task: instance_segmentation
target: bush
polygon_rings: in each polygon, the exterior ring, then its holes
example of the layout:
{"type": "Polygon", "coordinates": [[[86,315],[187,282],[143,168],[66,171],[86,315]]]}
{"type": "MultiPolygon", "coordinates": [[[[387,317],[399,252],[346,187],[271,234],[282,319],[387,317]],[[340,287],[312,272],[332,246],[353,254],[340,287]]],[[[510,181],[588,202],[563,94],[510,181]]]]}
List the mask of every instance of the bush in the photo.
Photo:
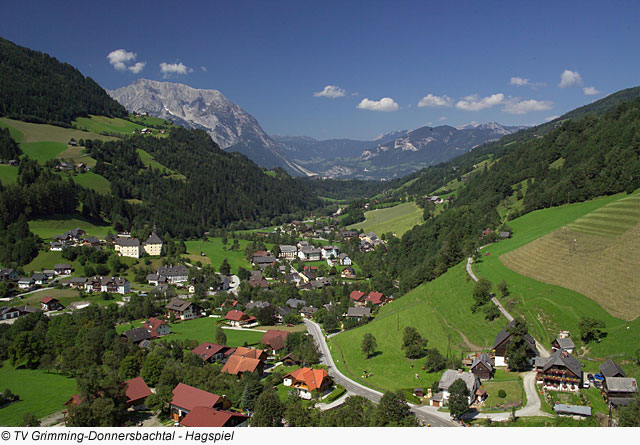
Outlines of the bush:
{"type": "Polygon", "coordinates": [[[505,390],[501,389],[498,392],[498,397],[500,398],[504,398],[502,399],[506,398],[506,394],[505,390]]]}

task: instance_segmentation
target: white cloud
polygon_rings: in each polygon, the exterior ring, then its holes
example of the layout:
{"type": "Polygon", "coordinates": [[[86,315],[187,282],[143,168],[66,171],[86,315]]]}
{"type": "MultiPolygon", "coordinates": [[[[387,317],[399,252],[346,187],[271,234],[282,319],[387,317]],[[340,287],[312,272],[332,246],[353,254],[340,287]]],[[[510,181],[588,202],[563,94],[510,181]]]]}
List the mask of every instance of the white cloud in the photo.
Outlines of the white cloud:
{"type": "Polygon", "coordinates": [[[547,110],[551,109],[553,103],[550,101],[540,101],[532,99],[527,100],[510,99],[506,103],[502,111],[512,114],[525,114],[532,111],[540,111],[547,110]]]}
{"type": "Polygon", "coordinates": [[[133,65],[128,67],[128,68],[132,73],[137,74],[142,71],[145,66],[146,66],[146,62],[138,62],[133,65]]]}
{"type": "Polygon", "coordinates": [[[476,95],[467,96],[460,100],[455,104],[456,108],[461,109],[467,111],[478,111],[498,105],[504,103],[504,94],[498,93],[482,98],[480,98],[476,95]]]}
{"type": "Polygon", "coordinates": [[[440,122],[447,120],[447,117],[445,116],[441,116],[439,119],[440,122]]]}
{"type": "Polygon", "coordinates": [[[601,93],[600,91],[595,88],[597,87],[591,86],[589,87],[584,87],[583,90],[584,94],[587,95],[597,95],[601,93]]]}
{"type": "Polygon", "coordinates": [[[200,69],[204,72],[208,71],[206,70],[208,69],[204,66],[201,66],[200,69]]]}
{"type": "Polygon", "coordinates": [[[346,91],[338,86],[330,85],[326,85],[322,91],[313,93],[313,97],[320,97],[337,98],[346,96],[346,91]]]}
{"type": "Polygon", "coordinates": [[[418,107],[450,107],[454,101],[451,98],[445,95],[441,96],[437,96],[432,94],[428,94],[419,100],[418,107]]]}
{"type": "Polygon", "coordinates": [[[511,85],[522,86],[531,85],[531,83],[529,79],[518,77],[511,77],[510,82],[511,85]]]}
{"type": "Polygon", "coordinates": [[[558,87],[563,88],[577,86],[581,86],[583,82],[581,76],[578,72],[569,70],[565,70],[561,75],[561,81],[558,87]]]}
{"type": "Polygon", "coordinates": [[[361,109],[373,111],[379,111],[388,112],[397,111],[399,107],[397,103],[393,99],[388,97],[384,97],[378,101],[369,100],[368,98],[363,99],[357,106],[358,109],[361,109]]]}
{"type": "Polygon", "coordinates": [[[162,62],[160,65],[161,72],[162,72],[165,78],[173,74],[180,74],[185,75],[193,71],[193,70],[184,65],[182,62],[175,63],[169,64],[171,63],[162,62]]]}
{"type": "Polygon", "coordinates": [[[548,122],[556,119],[561,116],[557,115],[552,115],[554,116],[549,116],[544,119],[546,123],[547,122],[548,122]]]}
{"type": "Polygon", "coordinates": [[[113,65],[116,70],[125,71],[127,68],[127,63],[135,60],[137,55],[137,54],[133,52],[129,52],[124,49],[118,49],[109,53],[107,56],[110,64],[113,65]]]}

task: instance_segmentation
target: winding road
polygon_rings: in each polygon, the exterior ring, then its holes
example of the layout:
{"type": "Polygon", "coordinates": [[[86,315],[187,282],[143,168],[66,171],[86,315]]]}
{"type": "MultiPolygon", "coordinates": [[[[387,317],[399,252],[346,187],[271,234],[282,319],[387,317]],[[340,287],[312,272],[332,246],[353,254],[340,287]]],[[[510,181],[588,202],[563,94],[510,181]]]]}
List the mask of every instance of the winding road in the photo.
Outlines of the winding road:
{"type": "MultiPolygon", "coordinates": [[[[383,394],[377,391],[360,384],[350,379],[340,372],[336,366],[331,355],[329,348],[319,325],[311,320],[305,319],[304,322],[317,344],[321,353],[321,360],[323,364],[327,366],[329,374],[335,382],[343,386],[350,395],[358,395],[366,398],[375,403],[379,402],[383,394]]],[[[412,410],[418,419],[431,426],[446,427],[458,426],[456,423],[452,422],[448,413],[438,411],[436,407],[426,406],[419,406],[410,404],[412,410]]]]}

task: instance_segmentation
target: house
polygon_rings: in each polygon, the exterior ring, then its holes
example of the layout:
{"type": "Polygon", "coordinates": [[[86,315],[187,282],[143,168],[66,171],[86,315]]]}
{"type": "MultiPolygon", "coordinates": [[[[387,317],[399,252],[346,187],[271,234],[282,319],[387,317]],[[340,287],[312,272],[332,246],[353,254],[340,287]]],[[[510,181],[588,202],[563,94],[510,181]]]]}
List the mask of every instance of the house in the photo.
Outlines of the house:
{"type": "Polygon", "coordinates": [[[59,275],[67,275],[71,274],[73,269],[71,264],[63,263],[61,264],[55,264],[54,267],[54,271],[56,276],[59,275]]]}
{"type": "Polygon", "coordinates": [[[183,265],[168,265],[160,267],[157,271],[157,275],[166,277],[166,281],[171,284],[175,284],[184,282],[188,281],[188,268],[183,265]]]}
{"type": "Polygon", "coordinates": [[[568,337],[559,337],[552,342],[552,350],[554,351],[559,350],[563,350],[569,353],[573,353],[575,349],[575,345],[572,340],[568,337]]]}
{"type": "Polygon", "coordinates": [[[35,284],[35,281],[30,277],[21,277],[18,281],[18,288],[23,290],[27,290],[32,288],[35,284]]]}
{"type": "Polygon", "coordinates": [[[46,274],[42,273],[33,273],[31,277],[34,281],[35,286],[36,285],[46,285],[48,280],[48,276],[46,274]]]}
{"type": "Polygon", "coordinates": [[[171,401],[170,408],[171,415],[174,421],[179,421],[196,407],[217,408],[225,408],[228,403],[225,399],[219,396],[179,382],[173,390],[173,397],[171,401]]]}
{"type": "Polygon", "coordinates": [[[354,268],[350,266],[346,266],[341,272],[341,277],[347,279],[355,279],[356,277],[356,272],[354,268]]]}
{"type": "Polygon", "coordinates": [[[230,355],[237,356],[244,358],[248,358],[257,359],[264,362],[267,358],[268,353],[264,350],[251,347],[237,347],[232,351],[230,355]]]}
{"type": "Polygon", "coordinates": [[[621,377],[605,377],[603,388],[603,394],[606,400],[612,408],[616,408],[620,406],[625,406],[631,403],[636,395],[638,394],[638,386],[635,378],[621,377]]]}
{"type": "Polygon", "coordinates": [[[17,318],[21,316],[21,312],[18,308],[12,307],[0,307],[0,320],[7,320],[17,318]]]}
{"type": "Polygon", "coordinates": [[[63,307],[58,300],[50,296],[45,296],[40,300],[41,304],[41,309],[44,311],[53,311],[63,309],[63,307]]]}
{"type": "Polygon", "coordinates": [[[153,338],[154,338],[166,335],[170,333],[170,329],[169,324],[162,320],[152,317],[143,323],[142,327],[146,329],[153,338]]]}
{"type": "Polygon", "coordinates": [[[345,253],[340,253],[338,259],[339,257],[339,261],[340,265],[345,266],[352,266],[352,261],[349,256],[345,253]]]}
{"type": "Polygon", "coordinates": [[[88,278],[84,284],[85,288],[84,286],[85,291],[90,292],[101,292],[102,277],[94,276],[94,277],[88,278]]]}
{"type": "Polygon", "coordinates": [[[228,357],[226,362],[221,370],[221,371],[232,375],[241,376],[245,373],[250,373],[257,372],[261,376],[264,370],[264,360],[256,358],[241,355],[237,355],[234,353],[228,357]]]}
{"type": "Polygon", "coordinates": [[[138,344],[144,340],[151,340],[152,338],[151,334],[143,327],[138,327],[140,328],[135,328],[125,331],[121,334],[121,338],[125,340],[130,343],[138,344]]]}
{"type": "Polygon", "coordinates": [[[325,287],[333,285],[332,284],[332,279],[330,278],[322,278],[310,281],[311,288],[314,289],[321,289],[325,287]]]}
{"type": "Polygon", "coordinates": [[[194,304],[187,300],[181,300],[177,298],[174,298],[164,307],[168,310],[169,314],[174,314],[178,318],[182,320],[187,320],[192,319],[197,317],[199,312],[199,308],[194,304]]]}
{"type": "MultiPolygon", "coordinates": [[[[505,358],[507,346],[510,342],[512,340],[513,334],[509,332],[515,321],[510,321],[497,335],[493,346],[493,350],[495,354],[494,365],[497,366],[506,366],[505,358]]],[[[530,334],[526,334],[524,338],[527,346],[527,355],[530,359],[532,361],[538,354],[535,341],[530,334]]]]}
{"type": "Polygon", "coordinates": [[[537,357],[536,361],[537,381],[542,382],[543,387],[550,390],[567,390],[578,391],[582,386],[582,364],[574,357],[566,351],[562,350],[557,350],[549,357],[537,357]]]}
{"type": "Polygon", "coordinates": [[[340,249],[338,246],[332,245],[328,245],[321,247],[321,255],[322,259],[338,258],[338,257],[340,253],[340,249]]]}
{"type": "Polygon", "coordinates": [[[152,232],[144,243],[141,244],[145,253],[151,256],[160,256],[162,253],[163,241],[156,233],[154,229],[152,232]]]}
{"type": "Polygon", "coordinates": [[[1,269],[0,270],[0,281],[16,281],[20,278],[18,274],[14,269],[10,268],[3,268],[1,269]]]}
{"type": "Polygon", "coordinates": [[[238,305],[238,301],[233,299],[227,299],[221,304],[220,308],[223,309],[234,308],[238,305]]]}
{"type": "Polygon", "coordinates": [[[486,353],[482,353],[480,356],[475,358],[471,365],[470,371],[477,377],[481,379],[491,379],[494,370],[493,361],[486,353]]]}
{"type": "Polygon", "coordinates": [[[298,252],[298,256],[301,260],[306,261],[319,261],[321,258],[321,249],[310,246],[305,246],[300,248],[298,252]]]}
{"type": "Polygon", "coordinates": [[[332,382],[326,370],[322,369],[312,369],[306,367],[297,369],[283,377],[283,385],[294,389],[299,397],[308,400],[312,398],[313,390],[322,393],[328,390],[331,386],[332,382]]]}
{"type": "Polygon", "coordinates": [[[274,265],[276,261],[276,257],[269,254],[270,255],[262,256],[253,256],[252,259],[252,264],[259,267],[261,270],[267,267],[268,266],[272,266],[274,265]]]}
{"type": "Polygon", "coordinates": [[[167,280],[168,279],[164,276],[156,274],[148,274],[146,277],[148,284],[152,285],[157,286],[161,284],[166,284],[167,280]]]}
{"type": "Polygon", "coordinates": [[[288,307],[277,307],[276,310],[275,316],[278,323],[283,323],[285,317],[290,313],[291,313],[291,309],[288,307]]]}
{"type": "Polygon", "coordinates": [[[268,289],[269,287],[269,282],[263,277],[261,276],[258,278],[251,277],[248,282],[251,287],[259,287],[263,289],[268,289]]]}
{"type": "Polygon", "coordinates": [[[377,292],[370,292],[365,299],[365,302],[371,302],[372,305],[382,305],[386,300],[386,298],[383,293],[377,292]]]}
{"type": "Polygon", "coordinates": [[[357,305],[355,306],[363,306],[366,304],[365,299],[365,294],[364,292],[353,290],[350,294],[349,298],[357,305]]]}
{"type": "Polygon", "coordinates": [[[286,304],[291,308],[296,309],[300,306],[304,306],[306,305],[306,301],[305,300],[297,299],[292,299],[294,298],[286,300],[286,304]]]}
{"type": "Polygon", "coordinates": [[[279,248],[279,252],[280,250],[278,257],[280,258],[291,259],[295,259],[297,256],[297,248],[296,246],[288,245],[280,245],[279,248]]]}
{"type": "Polygon", "coordinates": [[[227,346],[206,342],[202,343],[192,350],[192,352],[202,359],[204,363],[205,362],[212,363],[218,360],[223,360],[225,352],[229,351],[231,349],[227,346]]]}
{"type": "Polygon", "coordinates": [[[604,377],[626,377],[625,372],[621,369],[619,365],[609,358],[607,361],[600,365],[599,369],[601,373],[604,377]]]}
{"type": "Polygon", "coordinates": [[[444,372],[438,385],[439,393],[432,397],[430,403],[433,406],[438,406],[438,407],[446,405],[450,397],[449,389],[452,384],[459,379],[463,380],[469,391],[468,401],[469,405],[473,404],[476,400],[476,393],[480,386],[480,381],[473,373],[460,370],[453,370],[449,369],[444,372]]]}
{"type": "Polygon", "coordinates": [[[87,282],[87,278],[83,277],[71,277],[67,282],[70,287],[76,289],[80,289],[84,290],[87,282]]]}
{"type": "Polygon", "coordinates": [[[126,257],[136,258],[136,259],[140,258],[142,251],[140,240],[136,238],[131,238],[120,237],[116,238],[114,247],[116,252],[121,256],[126,257]]]}
{"type": "Polygon", "coordinates": [[[145,409],[144,403],[147,397],[152,394],[152,392],[141,376],[125,381],[126,389],[125,391],[127,399],[127,406],[136,409],[145,409]]]}
{"type": "Polygon", "coordinates": [[[268,346],[272,349],[274,353],[281,350],[285,347],[285,342],[287,337],[289,333],[287,331],[273,330],[267,330],[261,339],[260,343],[268,346]]]}
{"type": "Polygon", "coordinates": [[[499,237],[503,239],[506,239],[511,238],[512,235],[510,231],[503,231],[499,232],[499,237]]]}
{"type": "Polygon", "coordinates": [[[121,277],[102,277],[100,284],[100,292],[115,293],[121,294],[123,295],[130,292],[130,285],[129,281],[125,278],[121,277]]]}
{"type": "Polygon", "coordinates": [[[261,309],[266,308],[271,306],[269,302],[263,301],[257,301],[253,302],[254,301],[250,302],[246,305],[246,310],[259,309],[257,310],[261,309]]]}
{"type": "Polygon", "coordinates": [[[364,318],[369,318],[370,316],[370,312],[371,312],[370,308],[362,307],[349,307],[346,316],[352,318],[356,318],[360,320],[364,318]]]}
{"type": "Polygon", "coordinates": [[[66,247],[66,243],[59,241],[51,241],[50,244],[50,251],[61,251],[66,247]]]}
{"type": "Polygon", "coordinates": [[[243,312],[235,309],[228,312],[225,316],[225,318],[230,326],[239,327],[243,327],[255,324],[257,324],[256,317],[250,316],[243,312]]]}
{"type": "Polygon", "coordinates": [[[309,319],[312,318],[315,313],[319,309],[312,307],[314,306],[305,306],[300,310],[300,314],[304,317],[309,319]]]}
{"type": "Polygon", "coordinates": [[[180,420],[180,425],[186,427],[247,427],[249,416],[234,412],[200,406],[196,406],[180,420]]]}

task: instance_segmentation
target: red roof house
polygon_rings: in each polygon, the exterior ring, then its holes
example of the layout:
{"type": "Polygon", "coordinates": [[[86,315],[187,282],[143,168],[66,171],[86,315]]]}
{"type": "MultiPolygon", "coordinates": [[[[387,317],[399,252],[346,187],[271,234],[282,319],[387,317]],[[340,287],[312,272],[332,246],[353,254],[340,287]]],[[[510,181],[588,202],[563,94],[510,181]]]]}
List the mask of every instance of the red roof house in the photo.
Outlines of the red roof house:
{"type": "Polygon", "coordinates": [[[228,411],[224,411],[205,407],[196,407],[186,415],[180,422],[180,426],[191,427],[236,427],[246,422],[249,417],[245,415],[228,411]]]}
{"type": "Polygon", "coordinates": [[[259,375],[262,375],[264,368],[264,361],[254,358],[244,357],[236,355],[232,355],[228,357],[227,361],[221,370],[223,372],[233,375],[241,376],[245,373],[249,373],[258,372],[259,375]]]}
{"type": "Polygon", "coordinates": [[[147,397],[152,393],[150,389],[147,385],[142,377],[138,377],[131,379],[124,382],[126,386],[127,405],[135,407],[143,405],[147,397]]]}
{"type": "Polygon", "coordinates": [[[331,385],[331,381],[326,370],[322,369],[312,369],[304,367],[306,368],[300,368],[286,375],[283,379],[284,386],[289,386],[298,390],[298,393],[301,398],[310,399],[312,391],[316,390],[322,392],[328,389],[331,385]]]}
{"type": "Polygon", "coordinates": [[[261,343],[270,347],[274,352],[283,349],[285,345],[285,341],[289,333],[285,331],[275,330],[267,330],[261,339],[261,343]]]}
{"type": "Polygon", "coordinates": [[[40,300],[41,304],[41,309],[44,311],[48,311],[61,309],[62,307],[58,300],[50,296],[45,296],[40,300]]]}
{"type": "Polygon", "coordinates": [[[230,349],[228,346],[222,345],[206,342],[202,343],[192,350],[192,352],[201,358],[205,362],[213,362],[224,357],[225,352],[230,349]]]}
{"type": "Polygon", "coordinates": [[[228,321],[231,326],[241,327],[252,323],[256,321],[255,317],[247,315],[247,314],[241,311],[235,309],[230,311],[225,315],[225,319],[228,321]]]}
{"type": "Polygon", "coordinates": [[[155,318],[151,317],[143,323],[142,327],[143,327],[150,333],[153,338],[165,335],[170,333],[170,329],[169,325],[165,321],[155,318]]]}
{"type": "Polygon", "coordinates": [[[219,396],[182,383],[180,383],[173,389],[173,397],[171,403],[171,413],[175,421],[178,421],[191,411],[196,407],[202,407],[213,408],[217,406],[223,407],[224,403],[224,399],[219,396]]]}
{"type": "Polygon", "coordinates": [[[364,301],[365,293],[360,291],[354,291],[356,290],[352,291],[350,295],[350,299],[358,303],[362,303],[364,301]]]}
{"type": "Polygon", "coordinates": [[[386,299],[383,293],[377,292],[370,292],[366,298],[365,301],[369,301],[374,305],[378,305],[383,304],[386,300],[386,299]]]}

